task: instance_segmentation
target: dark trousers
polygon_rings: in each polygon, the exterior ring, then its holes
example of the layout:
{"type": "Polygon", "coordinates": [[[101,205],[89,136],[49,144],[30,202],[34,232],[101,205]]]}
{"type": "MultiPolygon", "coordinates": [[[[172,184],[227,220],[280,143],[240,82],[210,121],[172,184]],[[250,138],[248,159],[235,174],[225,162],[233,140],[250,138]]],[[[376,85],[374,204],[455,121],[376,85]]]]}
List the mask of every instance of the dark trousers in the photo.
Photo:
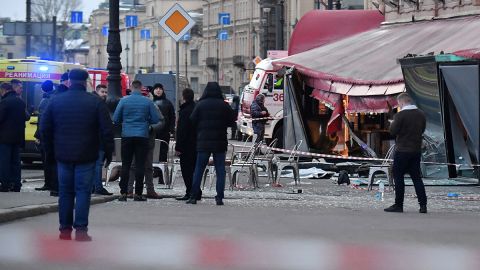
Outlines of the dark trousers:
{"type": "Polygon", "coordinates": [[[217,178],[216,187],[217,196],[214,198],[219,199],[224,199],[225,180],[226,172],[225,167],[225,163],[226,153],[224,152],[210,153],[212,152],[198,152],[196,162],[194,174],[194,180],[191,194],[191,198],[198,198],[201,193],[201,184],[203,176],[205,169],[208,164],[210,155],[213,155],[214,164],[217,178]]]}
{"type": "Polygon", "coordinates": [[[52,156],[48,157],[42,147],[41,152],[43,164],[43,168],[45,180],[45,186],[49,188],[52,191],[57,191],[58,193],[58,185],[57,166],[57,162],[52,156]]]}
{"type": "Polygon", "coordinates": [[[405,174],[408,173],[412,179],[415,189],[417,195],[418,201],[420,205],[427,205],[427,199],[424,185],[421,176],[420,164],[421,160],[421,153],[395,152],[394,156],[393,171],[393,175],[395,183],[395,204],[399,205],[403,205],[405,188],[404,177],[405,174]]]}
{"type": "MultiPolygon", "coordinates": [[[[129,174],[133,159],[135,157],[136,164],[145,164],[145,160],[149,149],[149,143],[148,138],[138,137],[123,137],[122,140],[121,154],[122,158],[122,165],[121,180],[119,184],[121,190],[121,194],[127,194],[128,190],[129,174]]],[[[143,191],[143,183],[145,172],[144,166],[135,166],[135,195],[142,195],[143,191]]]]}
{"type": "MultiPolygon", "coordinates": [[[[187,152],[181,153],[180,158],[180,164],[182,175],[186,188],[186,195],[190,195],[191,193],[193,181],[193,176],[194,174],[196,161],[197,153],[196,151],[191,151],[187,152]]],[[[201,190],[200,192],[200,198],[201,196],[201,190]]]]}
{"type": "Polygon", "coordinates": [[[21,169],[20,150],[20,146],[17,144],[0,144],[0,180],[2,184],[2,191],[9,191],[12,187],[14,191],[20,191],[22,185],[21,182],[21,169]]]}
{"type": "Polygon", "coordinates": [[[264,139],[264,135],[265,131],[264,126],[263,128],[259,128],[256,130],[255,131],[255,135],[256,133],[257,137],[255,141],[255,143],[258,143],[263,141],[264,139]]]}

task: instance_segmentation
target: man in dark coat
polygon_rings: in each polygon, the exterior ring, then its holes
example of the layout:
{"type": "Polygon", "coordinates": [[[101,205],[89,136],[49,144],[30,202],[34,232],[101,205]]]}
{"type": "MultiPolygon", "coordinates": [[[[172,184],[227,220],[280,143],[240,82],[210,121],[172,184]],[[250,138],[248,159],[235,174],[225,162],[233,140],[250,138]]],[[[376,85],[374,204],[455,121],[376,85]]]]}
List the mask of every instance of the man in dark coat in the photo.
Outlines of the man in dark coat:
{"type": "Polygon", "coordinates": [[[257,136],[256,141],[256,143],[263,141],[264,137],[266,120],[255,120],[255,119],[267,117],[269,116],[269,112],[268,111],[264,105],[265,100],[265,96],[262,94],[258,94],[255,101],[251,104],[250,112],[253,119],[252,125],[254,132],[257,136]]]}
{"type": "Polygon", "coordinates": [[[40,129],[41,135],[44,141],[46,155],[54,155],[57,161],[59,186],[59,207],[60,239],[71,240],[72,227],[76,229],[76,241],[88,241],[92,239],[87,235],[88,227],[88,220],[93,177],[100,144],[104,146],[106,166],[111,161],[113,149],[113,127],[106,104],[96,97],[86,91],[88,73],[81,69],[72,69],[69,75],[71,85],[68,91],[57,95],[51,99],[41,120],[40,129]]]}
{"type": "MultiPolygon", "coordinates": [[[[184,103],[180,106],[178,124],[177,122],[176,140],[175,149],[176,153],[180,158],[180,163],[182,174],[186,188],[186,194],[182,197],[176,199],[178,200],[188,200],[191,193],[197,153],[196,148],[196,134],[194,125],[190,119],[190,117],[195,107],[194,96],[194,91],[188,88],[183,90],[182,95],[184,103]]],[[[197,200],[201,200],[201,190],[197,199],[197,200]]]]}
{"type": "MultiPolygon", "coordinates": [[[[37,129],[34,136],[39,141],[40,149],[42,156],[43,166],[44,172],[45,182],[44,186],[39,188],[35,188],[35,190],[42,191],[46,190],[50,190],[52,196],[58,196],[58,185],[57,168],[55,159],[50,156],[46,156],[41,136],[40,135],[40,125],[38,125],[37,129]]],[[[50,99],[53,92],[53,82],[50,80],[43,82],[41,87],[43,91],[43,97],[39,105],[38,112],[39,112],[38,119],[38,123],[40,123],[42,116],[45,111],[50,99]]]]}
{"type": "Polygon", "coordinates": [[[70,84],[69,77],[69,73],[67,72],[63,74],[62,75],[60,80],[60,84],[56,87],[56,92],[55,90],[54,94],[58,94],[66,92],[69,88],[70,84]]]}
{"type": "Polygon", "coordinates": [[[220,86],[217,82],[209,82],[206,87],[202,96],[191,115],[190,119],[196,128],[197,136],[197,157],[194,175],[194,181],[190,198],[187,203],[196,205],[197,197],[200,193],[200,186],[203,174],[209,160],[210,155],[213,155],[214,162],[217,179],[216,186],[217,196],[215,197],[217,205],[223,205],[225,182],[225,160],[228,143],[227,132],[227,128],[235,124],[235,118],[234,113],[230,106],[224,101],[220,86]]]}
{"type": "MultiPolygon", "coordinates": [[[[153,90],[152,94],[154,103],[159,109],[164,118],[165,122],[165,126],[161,131],[156,133],[156,138],[164,141],[169,143],[171,134],[174,134],[175,130],[175,121],[176,123],[175,114],[175,109],[171,101],[167,99],[164,89],[163,84],[158,83],[153,86],[153,90]]],[[[168,158],[168,147],[162,143],[160,150],[160,162],[166,162],[168,158]]],[[[161,184],[165,183],[163,177],[163,173],[161,173],[159,177],[159,183],[161,184]]]]}
{"type": "Polygon", "coordinates": [[[424,184],[421,177],[420,162],[421,164],[421,150],[423,138],[423,134],[426,128],[426,118],[423,112],[415,106],[411,97],[406,93],[402,93],[397,98],[398,103],[402,110],[395,115],[390,127],[390,131],[391,135],[396,137],[395,151],[393,165],[393,175],[395,183],[395,204],[385,209],[386,212],[403,212],[404,194],[405,187],[404,180],[404,174],[408,173],[412,179],[420,206],[419,213],[427,213],[427,199],[424,184]]]}
{"type": "Polygon", "coordinates": [[[26,114],[26,105],[21,98],[17,96],[17,93],[10,84],[2,84],[3,91],[4,93],[0,102],[0,180],[2,185],[0,189],[1,192],[7,192],[9,191],[20,192],[22,184],[21,183],[21,171],[20,148],[24,146],[25,140],[25,122],[29,119],[29,115],[26,114]]]}

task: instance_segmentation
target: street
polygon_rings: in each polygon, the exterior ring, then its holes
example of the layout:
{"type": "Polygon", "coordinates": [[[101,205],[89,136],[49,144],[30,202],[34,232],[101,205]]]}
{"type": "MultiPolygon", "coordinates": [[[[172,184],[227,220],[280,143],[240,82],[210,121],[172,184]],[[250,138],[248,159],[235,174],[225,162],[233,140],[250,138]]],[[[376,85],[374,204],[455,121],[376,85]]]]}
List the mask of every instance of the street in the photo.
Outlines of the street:
{"type": "MultiPolygon", "coordinates": [[[[290,179],[283,180],[284,188],[268,187],[266,178],[261,179],[261,189],[226,191],[225,207],[216,206],[213,197],[216,193],[207,186],[204,199],[196,205],[188,205],[172,198],[183,194],[183,184],[179,177],[173,190],[158,189],[159,193],[168,197],[161,200],[150,200],[146,202],[113,202],[91,206],[89,233],[94,240],[86,245],[95,250],[102,250],[102,262],[95,259],[97,255],[87,254],[84,261],[68,260],[75,248],[75,241],[69,242],[72,247],[52,258],[10,258],[13,263],[2,265],[2,269],[28,269],[35,263],[42,262],[50,269],[87,269],[95,269],[107,261],[107,269],[137,266],[143,269],[153,269],[155,265],[163,269],[209,269],[215,267],[226,269],[233,265],[235,269],[278,269],[281,260],[284,269],[355,269],[336,266],[326,266],[313,259],[318,255],[311,254],[308,247],[325,247],[329,250],[343,250],[329,258],[319,257],[322,263],[346,259],[347,266],[358,260],[365,263],[362,269],[383,269],[379,265],[392,262],[392,258],[376,255],[380,251],[387,253],[400,250],[414,256],[420,252],[431,254],[444,252],[466,258],[471,253],[478,255],[480,239],[477,228],[480,218],[478,201],[480,189],[470,186],[427,186],[429,198],[429,214],[419,214],[413,187],[407,187],[405,214],[384,213],[382,209],[393,202],[393,193],[386,193],[384,202],[375,200],[373,192],[336,185],[333,180],[305,179],[301,185],[303,194],[290,194],[294,187],[290,179]],[[276,263],[269,262],[266,268],[261,261],[253,260],[248,265],[237,259],[250,254],[246,250],[266,258],[278,256],[260,249],[258,245],[282,252],[297,246],[276,263]],[[191,244],[198,242],[227,242],[228,250],[221,252],[221,246],[211,247],[204,245],[190,254],[191,244]],[[445,195],[449,192],[455,192],[472,200],[450,199],[445,195]],[[294,260],[302,257],[309,258],[308,262],[300,263],[294,267],[285,261],[294,260]],[[214,261],[198,262],[198,256],[214,257],[214,261]],[[146,252],[152,256],[162,253],[159,258],[145,261],[146,252]],[[126,252],[124,259],[118,259],[114,252],[126,252]],[[151,249],[157,250],[151,254],[146,251],[151,249]],[[184,255],[185,260],[177,260],[184,255]],[[230,252],[237,254],[232,258],[230,252]]],[[[42,249],[63,250],[65,243],[57,240],[58,217],[56,212],[44,215],[15,221],[1,225],[0,239],[22,239],[24,245],[34,244],[39,238],[43,239],[42,249]]],[[[434,269],[440,258],[436,258],[428,257],[420,264],[410,260],[395,264],[398,270],[406,265],[412,269],[434,269]]],[[[32,192],[42,182],[28,182],[24,184],[24,192],[32,192]]],[[[469,260],[463,260],[456,269],[475,269],[469,260]]],[[[118,193],[117,181],[107,188],[118,193]]],[[[449,264],[456,261],[449,257],[449,264]]],[[[4,257],[13,256],[7,252],[4,257]]],[[[472,262],[478,263],[478,256],[472,262]]]]}

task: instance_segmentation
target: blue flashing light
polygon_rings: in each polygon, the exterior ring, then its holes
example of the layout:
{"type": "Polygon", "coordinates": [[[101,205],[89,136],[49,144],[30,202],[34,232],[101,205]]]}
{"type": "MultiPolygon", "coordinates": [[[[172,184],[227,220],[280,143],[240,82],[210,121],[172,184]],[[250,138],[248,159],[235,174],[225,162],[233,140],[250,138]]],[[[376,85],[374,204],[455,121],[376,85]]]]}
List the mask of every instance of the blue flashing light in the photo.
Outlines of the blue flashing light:
{"type": "Polygon", "coordinates": [[[48,66],[41,66],[40,65],[39,70],[44,72],[48,71],[49,67],[48,69],[48,66]]]}
{"type": "Polygon", "coordinates": [[[15,70],[15,66],[7,66],[7,70],[15,70]]]}

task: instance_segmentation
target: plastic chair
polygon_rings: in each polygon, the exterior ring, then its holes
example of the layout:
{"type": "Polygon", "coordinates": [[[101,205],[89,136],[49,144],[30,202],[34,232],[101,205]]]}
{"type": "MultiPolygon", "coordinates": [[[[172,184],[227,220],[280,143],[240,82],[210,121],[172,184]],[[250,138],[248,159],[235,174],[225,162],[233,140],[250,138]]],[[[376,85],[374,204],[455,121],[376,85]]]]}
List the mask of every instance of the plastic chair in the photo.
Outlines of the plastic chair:
{"type": "Polygon", "coordinates": [[[112,161],[108,167],[107,170],[107,176],[105,182],[105,186],[108,186],[109,184],[109,180],[111,176],[111,173],[114,167],[123,165],[122,164],[121,153],[121,138],[114,138],[114,148],[115,154],[112,159],[112,161]]]}
{"type": "Polygon", "coordinates": [[[391,187],[394,189],[393,177],[391,175],[391,170],[392,166],[390,163],[389,159],[391,159],[395,151],[395,145],[392,145],[389,150],[388,150],[384,160],[383,160],[381,165],[370,165],[369,167],[369,171],[368,190],[372,190],[375,177],[376,174],[382,173],[386,174],[389,185],[389,187],[391,187]]]}
{"type": "Polygon", "coordinates": [[[267,172],[268,177],[268,181],[272,183],[274,182],[273,170],[274,166],[273,165],[274,153],[271,149],[276,146],[278,139],[275,139],[271,141],[271,142],[268,146],[267,151],[261,156],[255,157],[254,160],[257,165],[257,167],[261,167],[260,166],[264,167],[267,172]]]}
{"type": "Polygon", "coordinates": [[[276,183],[278,184],[281,177],[281,172],[286,168],[292,168],[294,176],[295,184],[296,185],[300,182],[299,171],[299,159],[298,150],[302,144],[304,140],[299,140],[295,145],[292,151],[287,160],[280,160],[276,163],[277,169],[276,173],[275,182],[276,183]]]}
{"type": "Polygon", "coordinates": [[[153,167],[162,170],[165,186],[169,189],[172,187],[171,182],[170,169],[169,167],[170,163],[168,158],[170,153],[169,145],[166,141],[157,139],[155,139],[155,145],[153,155],[153,167]],[[161,147],[167,147],[168,150],[167,155],[167,161],[160,161],[160,151],[161,147]]]}
{"type": "Polygon", "coordinates": [[[255,162],[255,156],[258,150],[262,143],[255,143],[250,149],[250,151],[242,159],[236,158],[235,153],[233,156],[233,163],[231,164],[232,182],[231,187],[232,189],[237,186],[238,182],[237,178],[239,172],[244,171],[248,172],[248,176],[253,188],[258,188],[258,170],[257,165],[255,162]]]}

